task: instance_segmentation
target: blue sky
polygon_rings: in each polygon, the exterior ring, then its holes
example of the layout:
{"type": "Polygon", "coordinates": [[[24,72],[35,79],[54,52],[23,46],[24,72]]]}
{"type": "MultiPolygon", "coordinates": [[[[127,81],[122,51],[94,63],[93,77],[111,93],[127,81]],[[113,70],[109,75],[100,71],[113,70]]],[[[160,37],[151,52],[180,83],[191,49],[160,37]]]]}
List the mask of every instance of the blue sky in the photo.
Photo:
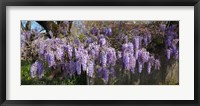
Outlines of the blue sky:
{"type": "MultiPolygon", "coordinates": [[[[34,29],[36,29],[40,31],[43,29],[42,26],[40,26],[37,22],[33,21],[31,21],[31,27],[32,31],[34,29]]],[[[26,20],[23,20],[21,21],[24,27],[25,27],[25,26],[27,22],[26,20]]]]}

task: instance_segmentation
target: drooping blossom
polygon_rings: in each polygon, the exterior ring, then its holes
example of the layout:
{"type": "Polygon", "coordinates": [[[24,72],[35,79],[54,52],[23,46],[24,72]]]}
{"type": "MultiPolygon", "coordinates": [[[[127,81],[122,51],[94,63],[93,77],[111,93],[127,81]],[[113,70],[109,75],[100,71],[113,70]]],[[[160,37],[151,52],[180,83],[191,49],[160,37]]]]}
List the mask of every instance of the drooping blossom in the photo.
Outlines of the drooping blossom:
{"type": "Polygon", "coordinates": [[[31,66],[30,71],[31,78],[36,78],[34,77],[42,78],[44,70],[43,63],[40,61],[39,60],[35,61],[31,66]]]}
{"type": "Polygon", "coordinates": [[[139,38],[139,36],[135,36],[134,39],[134,43],[135,49],[139,49],[140,36],[139,38]]]}
{"type": "Polygon", "coordinates": [[[93,60],[90,60],[88,64],[88,66],[87,73],[89,77],[93,77],[94,69],[94,65],[95,65],[93,60]]]}
{"type": "Polygon", "coordinates": [[[81,73],[81,62],[80,61],[76,61],[76,71],[79,76],[81,73]]]}
{"type": "Polygon", "coordinates": [[[155,68],[156,70],[160,70],[161,64],[160,66],[160,61],[157,59],[155,59],[155,68]]]}

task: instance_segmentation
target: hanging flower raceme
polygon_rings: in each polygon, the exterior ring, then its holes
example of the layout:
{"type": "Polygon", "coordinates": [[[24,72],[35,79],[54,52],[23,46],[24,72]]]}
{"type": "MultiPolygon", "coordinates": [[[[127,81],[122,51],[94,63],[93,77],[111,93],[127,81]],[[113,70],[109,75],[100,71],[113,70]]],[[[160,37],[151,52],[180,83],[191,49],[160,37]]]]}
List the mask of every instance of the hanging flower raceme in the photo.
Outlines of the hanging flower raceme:
{"type": "Polygon", "coordinates": [[[42,61],[36,60],[38,61],[36,61],[31,65],[30,72],[32,78],[39,77],[37,78],[42,78],[44,69],[43,66],[43,65],[42,61]]]}
{"type": "Polygon", "coordinates": [[[151,41],[151,35],[149,31],[148,31],[144,33],[144,38],[143,36],[144,44],[146,47],[151,41]]]}
{"type": "Polygon", "coordinates": [[[175,31],[174,33],[175,28],[176,30],[176,26],[173,25],[171,26],[170,27],[166,29],[165,38],[165,42],[166,52],[166,56],[168,60],[172,57],[175,59],[178,59],[178,54],[179,56],[178,49],[178,44],[179,40],[178,35],[175,31]]]}
{"type": "Polygon", "coordinates": [[[107,84],[109,80],[109,70],[105,68],[103,68],[103,75],[104,83],[107,84]]]}
{"type": "Polygon", "coordinates": [[[167,54],[167,59],[170,59],[171,55],[171,50],[169,49],[166,50],[167,54]]]}
{"type": "Polygon", "coordinates": [[[87,50],[83,50],[83,53],[81,55],[81,64],[84,72],[85,71],[87,70],[87,63],[89,58],[87,50]]]}
{"type": "Polygon", "coordinates": [[[51,67],[56,65],[54,52],[52,51],[48,51],[47,54],[47,58],[48,66],[51,67]]]}
{"type": "Polygon", "coordinates": [[[64,61],[64,50],[62,46],[61,47],[57,47],[56,52],[56,59],[60,61],[62,64],[64,61]]]}
{"type": "Polygon", "coordinates": [[[104,37],[102,39],[101,37],[99,41],[100,45],[100,46],[104,46],[106,44],[106,40],[104,37]]]}
{"type": "Polygon", "coordinates": [[[125,43],[128,43],[128,36],[126,36],[124,37],[125,43]]]}
{"type": "Polygon", "coordinates": [[[107,48],[107,52],[106,50],[107,54],[107,64],[110,65],[114,66],[116,62],[117,58],[116,57],[116,53],[114,48],[107,48]]]}
{"type": "Polygon", "coordinates": [[[139,48],[140,41],[140,37],[139,36],[135,36],[134,39],[134,45],[136,50],[140,49],[139,48]]]}
{"type": "Polygon", "coordinates": [[[155,61],[155,68],[156,70],[160,70],[161,64],[160,66],[160,62],[157,58],[155,61]]]}
{"type": "Polygon", "coordinates": [[[98,77],[101,78],[103,77],[103,69],[104,68],[100,67],[99,66],[98,70],[97,74],[98,72],[98,77]]]}
{"type": "Polygon", "coordinates": [[[104,28],[102,33],[107,36],[111,36],[112,34],[112,29],[109,27],[105,28],[104,28]]]}
{"type": "Polygon", "coordinates": [[[107,52],[105,50],[101,50],[100,53],[100,63],[102,67],[106,67],[107,65],[107,52]]]}
{"type": "Polygon", "coordinates": [[[134,54],[134,48],[133,44],[129,42],[127,45],[129,46],[127,47],[130,52],[130,53],[134,54]]]}
{"type": "Polygon", "coordinates": [[[142,48],[139,52],[139,54],[138,54],[141,59],[141,60],[143,63],[143,65],[146,61],[147,63],[149,58],[149,53],[150,52],[146,51],[146,49],[142,48]]]}
{"type": "Polygon", "coordinates": [[[143,48],[142,47],[143,36],[141,36],[143,35],[139,36],[139,48],[143,48]]]}
{"type": "Polygon", "coordinates": [[[143,68],[143,63],[141,58],[138,58],[138,72],[141,73],[143,68]]]}
{"type": "Polygon", "coordinates": [[[147,71],[149,75],[151,72],[152,67],[154,64],[155,59],[154,56],[150,56],[149,59],[148,63],[147,64],[147,71]]]}
{"type": "Polygon", "coordinates": [[[37,62],[36,62],[32,64],[30,70],[30,74],[32,78],[35,78],[37,75],[38,66],[37,62]]]}
{"type": "Polygon", "coordinates": [[[98,35],[99,31],[95,26],[93,29],[91,29],[90,33],[94,35],[98,35]]]}
{"type": "Polygon", "coordinates": [[[94,65],[94,60],[90,60],[88,63],[87,75],[90,77],[93,77],[94,71],[94,67],[95,63],[94,65]]]}
{"type": "Polygon", "coordinates": [[[136,49],[135,51],[135,55],[136,61],[138,59],[139,51],[141,50],[136,49]]]}
{"type": "Polygon", "coordinates": [[[118,59],[122,58],[122,54],[121,51],[117,51],[117,57],[118,59]]]}
{"type": "Polygon", "coordinates": [[[133,74],[135,72],[136,60],[134,56],[133,55],[132,53],[130,56],[129,67],[130,65],[130,70],[133,74]]]}
{"type": "Polygon", "coordinates": [[[76,61],[76,70],[78,75],[82,74],[81,73],[81,62],[80,61],[76,61]]]}
{"type": "Polygon", "coordinates": [[[73,47],[70,45],[68,45],[64,48],[66,49],[68,54],[68,57],[71,61],[73,54],[72,55],[73,52],[73,47]]]}
{"type": "Polygon", "coordinates": [[[162,31],[164,32],[166,29],[166,25],[165,24],[161,24],[161,26],[160,26],[162,31]]]}
{"type": "Polygon", "coordinates": [[[150,62],[148,62],[147,65],[147,71],[149,75],[151,72],[151,70],[152,66],[150,62]]]}
{"type": "Polygon", "coordinates": [[[125,69],[128,70],[130,69],[129,65],[130,59],[129,55],[131,55],[127,52],[126,51],[123,55],[123,61],[125,69]]]}

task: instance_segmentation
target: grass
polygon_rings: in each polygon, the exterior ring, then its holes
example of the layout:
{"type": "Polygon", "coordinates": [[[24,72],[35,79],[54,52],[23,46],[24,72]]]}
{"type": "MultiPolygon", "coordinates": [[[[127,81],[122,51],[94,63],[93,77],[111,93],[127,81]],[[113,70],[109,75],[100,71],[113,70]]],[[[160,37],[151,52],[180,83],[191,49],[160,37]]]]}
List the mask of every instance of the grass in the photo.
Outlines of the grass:
{"type": "Polygon", "coordinates": [[[63,77],[62,73],[59,73],[61,74],[51,79],[48,77],[50,76],[52,71],[47,67],[45,67],[44,75],[43,78],[40,79],[36,78],[31,78],[30,73],[31,62],[26,61],[22,61],[21,64],[21,85],[86,85],[86,77],[84,77],[86,73],[83,73],[79,76],[75,75],[74,77],[68,77],[70,76],[63,77]]]}

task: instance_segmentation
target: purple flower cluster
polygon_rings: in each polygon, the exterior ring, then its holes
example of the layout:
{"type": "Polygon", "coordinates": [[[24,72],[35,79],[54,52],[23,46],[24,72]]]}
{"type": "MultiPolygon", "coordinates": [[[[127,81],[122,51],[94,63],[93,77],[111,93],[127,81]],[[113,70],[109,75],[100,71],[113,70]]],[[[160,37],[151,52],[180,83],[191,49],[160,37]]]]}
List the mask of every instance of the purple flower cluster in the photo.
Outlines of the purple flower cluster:
{"type": "Polygon", "coordinates": [[[88,66],[87,73],[89,77],[93,77],[94,71],[94,60],[90,60],[88,63],[88,66]]]}
{"type": "Polygon", "coordinates": [[[22,31],[22,32],[21,36],[24,38],[24,42],[26,40],[30,40],[31,35],[31,31],[22,31]]]}
{"type": "Polygon", "coordinates": [[[116,55],[115,49],[110,47],[111,48],[107,48],[106,53],[107,51],[107,62],[108,66],[115,66],[117,58],[116,55]]]}
{"type": "Polygon", "coordinates": [[[36,78],[34,77],[42,78],[43,74],[44,76],[43,71],[44,73],[43,63],[39,60],[36,61],[32,64],[30,68],[30,72],[31,78],[36,78]]]}
{"type": "MultiPolygon", "coordinates": [[[[143,68],[144,68],[145,62],[147,65],[147,72],[150,74],[152,68],[150,68],[154,65],[155,65],[155,69],[159,70],[160,68],[160,61],[157,59],[156,59],[152,56],[151,55],[145,48],[140,47],[142,40],[139,39],[144,39],[144,37],[139,36],[135,36],[134,39],[134,43],[129,42],[122,45],[122,51],[123,55],[122,55],[124,67],[125,70],[129,70],[133,73],[135,73],[136,64],[139,64],[137,65],[138,69],[138,72],[141,73],[143,68]]],[[[151,38],[149,34],[145,37],[147,37],[147,44],[150,43],[150,38],[151,38]]],[[[120,52],[119,53],[120,55],[120,52]]]]}
{"type": "Polygon", "coordinates": [[[94,35],[98,35],[99,31],[96,27],[93,27],[90,32],[90,33],[94,35]]]}
{"type": "MultiPolygon", "coordinates": [[[[77,75],[81,75],[84,70],[89,78],[94,78],[97,76],[103,80],[105,84],[108,84],[110,80],[115,77],[115,70],[118,68],[131,72],[132,74],[137,73],[142,73],[145,69],[149,75],[153,70],[160,70],[161,64],[160,60],[152,53],[146,49],[151,42],[152,38],[151,33],[147,31],[143,33],[139,33],[139,29],[133,29],[134,33],[125,35],[126,34],[121,34],[117,37],[121,45],[119,49],[114,49],[116,48],[111,47],[110,42],[108,39],[113,33],[112,28],[107,27],[103,28],[101,33],[97,27],[93,27],[90,31],[91,32],[87,31],[92,35],[84,38],[85,41],[79,40],[78,36],[74,38],[73,37],[55,38],[53,37],[54,33],[50,31],[48,32],[52,37],[51,39],[47,38],[39,37],[36,41],[34,41],[37,52],[39,56],[38,60],[34,62],[31,66],[30,72],[32,79],[36,77],[41,78],[44,70],[43,65],[46,62],[49,68],[61,68],[65,75],[71,77],[77,75]],[[92,37],[98,38],[96,39],[92,37]]],[[[171,26],[167,29],[166,25],[161,25],[161,29],[165,34],[166,55],[167,59],[173,58],[178,59],[179,52],[178,43],[178,35],[174,32],[175,26],[171,26]]],[[[29,39],[30,34],[27,32],[22,35],[25,35],[24,39],[29,39]]]]}
{"type": "Polygon", "coordinates": [[[112,69],[110,70],[106,68],[100,67],[98,69],[98,77],[103,79],[104,83],[107,84],[109,80],[109,75],[110,73],[111,75],[110,76],[113,76],[114,74],[114,70],[115,72],[114,68],[110,68],[112,69]]]}
{"type": "Polygon", "coordinates": [[[103,28],[102,34],[104,34],[106,36],[111,36],[112,34],[112,29],[109,27],[105,27],[107,28],[103,28]]]}
{"type": "Polygon", "coordinates": [[[179,38],[178,34],[174,31],[176,28],[176,26],[174,25],[168,27],[170,28],[166,28],[166,25],[161,25],[162,32],[163,30],[165,33],[164,32],[165,36],[165,42],[166,52],[166,56],[168,60],[172,57],[172,58],[177,59],[179,58],[179,50],[178,46],[179,38]]]}
{"type": "MultiPolygon", "coordinates": [[[[148,73],[150,74],[153,65],[154,66],[156,67],[154,68],[159,70],[160,66],[160,61],[156,59],[155,60],[153,56],[150,56],[150,53],[144,48],[142,48],[142,42],[146,42],[145,39],[147,40],[147,45],[150,41],[150,34],[146,34],[146,36],[134,36],[133,44],[132,42],[128,42],[128,38],[126,35],[126,43],[122,45],[122,51],[115,51],[115,49],[109,46],[104,35],[100,35],[98,40],[93,42],[89,43],[87,47],[77,39],[76,39],[72,41],[77,42],[79,43],[72,43],[68,42],[64,39],[55,38],[49,39],[40,39],[38,45],[37,44],[38,49],[38,53],[41,58],[42,61],[47,61],[49,67],[57,67],[61,66],[62,70],[64,71],[65,75],[74,76],[77,72],[77,75],[80,75],[82,71],[86,71],[88,76],[91,77],[95,77],[95,70],[97,70],[97,73],[99,77],[103,79],[104,83],[107,84],[109,80],[109,76],[114,78],[115,74],[115,68],[116,62],[118,59],[123,61],[123,65],[125,70],[128,70],[132,72],[130,73],[135,73],[136,67],[138,67],[138,72],[141,73],[143,68],[146,62],[148,68],[147,69],[148,73]],[[97,65],[99,68],[95,68],[97,65]]],[[[35,63],[33,65],[33,69],[31,70],[34,70],[35,63]]]]}

